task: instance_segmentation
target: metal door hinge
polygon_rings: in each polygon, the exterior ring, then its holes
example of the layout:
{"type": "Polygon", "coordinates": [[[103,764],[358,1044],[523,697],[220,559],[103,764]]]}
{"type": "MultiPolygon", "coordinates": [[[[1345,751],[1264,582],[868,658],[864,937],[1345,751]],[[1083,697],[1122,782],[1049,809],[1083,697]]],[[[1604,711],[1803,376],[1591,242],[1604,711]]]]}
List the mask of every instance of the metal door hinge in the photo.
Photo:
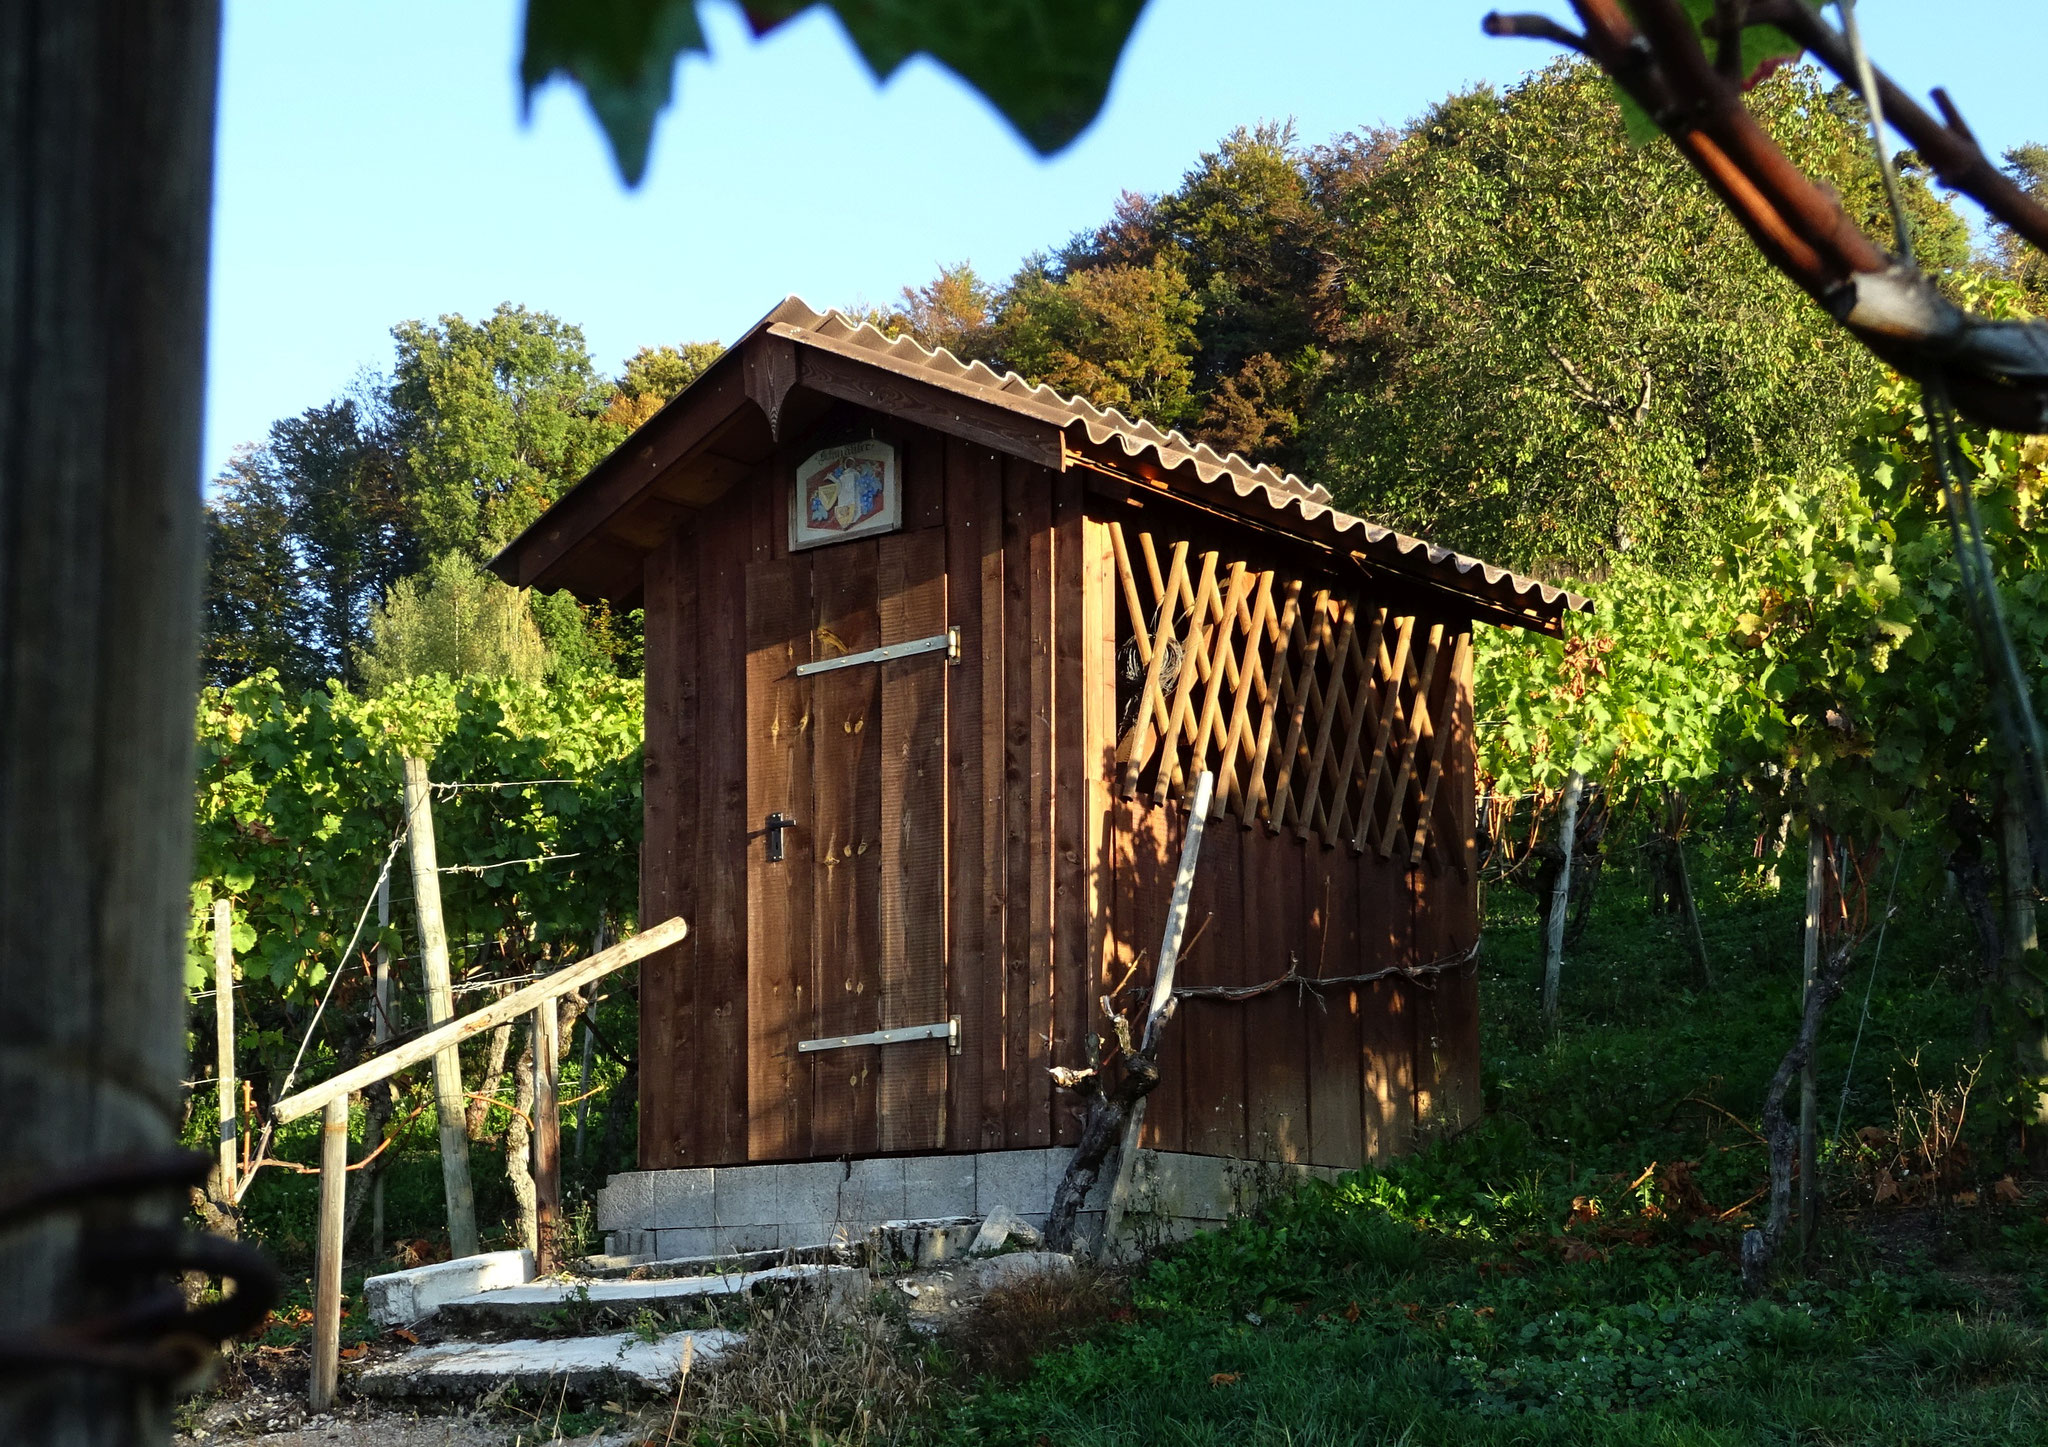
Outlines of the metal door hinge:
{"type": "Polygon", "coordinates": [[[799,1041],[797,1048],[799,1053],[811,1053],[828,1050],[942,1039],[947,1040],[949,1054],[958,1055],[961,1049],[960,1036],[961,1018],[956,1015],[946,1021],[933,1024],[877,1030],[860,1034],[799,1041]]]}
{"type": "Polygon", "coordinates": [[[798,665],[794,672],[797,677],[807,677],[853,666],[894,661],[929,653],[945,652],[948,664],[958,664],[962,658],[959,628],[949,626],[943,633],[916,640],[883,646],[858,652],[798,665]]]}

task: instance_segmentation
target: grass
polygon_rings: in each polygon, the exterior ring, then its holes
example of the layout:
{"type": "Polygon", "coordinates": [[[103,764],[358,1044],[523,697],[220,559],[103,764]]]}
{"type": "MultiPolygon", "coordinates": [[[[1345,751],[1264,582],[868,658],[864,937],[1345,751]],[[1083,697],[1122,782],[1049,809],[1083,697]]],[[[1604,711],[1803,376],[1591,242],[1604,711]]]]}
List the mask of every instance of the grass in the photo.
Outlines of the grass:
{"type": "MultiPolygon", "coordinates": [[[[2048,1365],[2041,1328],[2048,1297],[2048,1224],[2038,1192],[2017,1205],[1873,1211],[1850,1151],[1836,1152],[1827,1182],[1834,1211],[1809,1267],[1754,1301],[1740,1293],[1734,1261],[1745,1201],[1763,1184],[1764,1159],[1752,1133],[1762,1089],[1795,1024],[1798,902],[1730,859],[1709,875],[1704,912],[1723,987],[1699,992],[1674,923],[1650,913],[1629,870],[1610,863],[1586,938],[1567,956],[1561,1029],[1544,1033],[1534,1006],[1539,967],[1533,913],[1507,889],[1488,901],[1489,963],[1484,979],[1486,1121],[1409,1159],[1319,1185],[1153,1262],[1133,1285],[1133,1318],[1042,1356],[1021,1382],[983,1377],[925,1429],[948,1442],[1071,1447],[1387,1444],[2000,1444],[2048,1438],[2048,1365]]],[[[1827,1125],[1847,1086],[1844,1133],[1894,1120],[1913,1053],[1926,1080],[1950,1080],[1972,1056],[1964,922],[1925,891],[1892,928],[1852,1080],[1847,1075],[1869,959],[1830,1024],[1819,1056],[1827,1125]]],[[[1981,1176],[2011,1168],[1993,1110],[1970,1124],[1981,1176]]]]}
{"type": "MultiPolygon", "coordinates": [[[[2048,1201],[2010,1149],[1990,1090],[1961,1129],[1978,1204],[1874,1205],[1872,1152],[1853,1144],[1859,1127],[1892,1129],[1974,1061],[1972,944],[1938,877],[1909,862],[1865,1019],[1868,950],[1823,1035],[1819,1057],[1823,1126],[1842,1108],[1844,1144],[1827,1153],[1825,1226],[1810,1260],[1756,1300],[1739,1291],[1734,1256],[1765,1162],[1753,1130],[1763,1089],[1794,1027],[1801,902],[1740,857],[1695,856],[1705,932],[1722,984],[1702,992],[1673,919],[1652,913],[1623,850],[1606,867],[1585,937],[1567,955],[1560,1029],[1547,1033],[1538,1019],[1539,940],[1527,896],[1505,887],[1490,892],[1482,983],[1485,1119],[1463,1135],[1334,1183],[1312,1183],[1252,1218],[1163,1254],[1134,1275],[1018,1292],[934,1341],[885,1308],[837,1322],[798,1310],[761,1318],[731,1366],[693,1381],[681,1411],[647,1409],[650,1440],[715,1444],[930,1443],[977,1447],[1279,1447],[1342,1443],[1705,1447],[1709,1444],[2010,1444],[2048,1439],[2048,1201]],[[2019,1182],[2018,1202],[1990,1188],[2006,1172],[2019,1182]]],[[[425,1148],[394,1166],[394,1220],[425,1219],[439,1206],[433,1158],[425,1148]]],[[[302,1184],[280,1177],[274,1207],[278,1235],[294,1234],[302,1184]]],[[[604,1415],[583,1403],[576,1424],[604,1415]]]]}

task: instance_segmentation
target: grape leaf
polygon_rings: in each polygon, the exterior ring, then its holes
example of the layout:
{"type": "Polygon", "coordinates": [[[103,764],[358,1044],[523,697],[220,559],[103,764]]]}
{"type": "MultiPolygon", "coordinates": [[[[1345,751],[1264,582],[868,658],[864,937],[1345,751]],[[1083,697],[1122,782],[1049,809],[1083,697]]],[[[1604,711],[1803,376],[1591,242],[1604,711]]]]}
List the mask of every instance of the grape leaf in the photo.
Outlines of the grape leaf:
{"type": "MultiPolygon", "coordinates": [[[[1782,30],[1770,25],[1755,25],[1744,28],[1741,49],[1741,64],[1745,90],[1755,86],[1775,70],[1798,59],[1804,49],[1782,30]]],[[[1653,119],[1621,87],[1610,80],[1630,141],[1639,146],[1659,138],[1661,131],[1653,119]]],[[[1715,0],[1680,0],[1696,29],[1703,26],[1713,13],[1715,0]]],[[[1711,59],[1716,53],[1716,41],[1702,36],[1702,43],[1711,59]]],[[[1806,0],[1811,8],[1820,9],[1816,0],[1806,0]]]]}
{"type": "MultiPolygon", "coordinates": [[[[1071,142],[1097,115],[1144,0],[984,0],[964,5],[951,0],[830,0],[830,5],[877,79],[885,79],[915,54],[928,54],[976,88],[1039,154],[1052,154],[1071,142]]],[[[543,83],[563,74],[582,86],[628,184],[637,185],[645,171],[655,119],[672,98],[674,69],[680,55],[706,50],[692,0],[528,0],[521,77],[527,102],[543,83]]],[[[756,34],[763,34],[810,6],[793,0],[755,0],[745,8],[756,34]]]]}

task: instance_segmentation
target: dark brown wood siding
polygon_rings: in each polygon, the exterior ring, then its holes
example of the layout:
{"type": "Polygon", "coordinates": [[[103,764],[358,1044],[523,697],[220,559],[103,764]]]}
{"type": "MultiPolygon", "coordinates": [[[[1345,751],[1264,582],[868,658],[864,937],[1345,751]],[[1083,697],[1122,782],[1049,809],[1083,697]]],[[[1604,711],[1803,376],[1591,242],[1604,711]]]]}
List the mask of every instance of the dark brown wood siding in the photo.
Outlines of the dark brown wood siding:
{"type": "MultiPolygon", "coordinates": [[[[1101,994],[1149,979],[1185,827],[1181,793],[1197,765],[1223,769],[1225,817],[1210,820],[1182,979],[1192,985],[1248,986],[1289,974],[1331,978],[1436,962],[1473,940],[1470,671],[1464,620],[1317,576],[1280,541],[1255,558],[1231,555],[1199,521],[1177,535],[1165,509],[1120,507],[1050,468],[840,401],[678,529],[646,562],[648,724],[642,916],[686,915],[691,940],[641,967],[641,1163],[646,1169],[928,1150],[969,1151],[1072,1142],[1077,1116],[1047,1071],[1101,1056],[1101,994]],[[897,442],[904,470],[904,526],[896,533],[794,553],[787,547],[787,478],[797,459],[857,428],[897,442]],[[1236,623],[1189,642],[1191,662],[1160,706],[1171,716],[1134,778],[1118,749],[1135,716],[1129,589],[1145,556],[1128,535],[1132,515],[1146,518],[1163,581],[1184,541],[1185,603],[1236,623]],[[910,661],[795,678],[797,664],[950,627],[960,630],[960,662],[910,661]],[[797,1040],[946,1018],[961,1017],[960,1054],[936,1042],[797,1055],[797,1040]],[[1261,706],[1282,667],[1317,681],[1299,722],[1261,706]],[[765,817],[795,815],[783,862],[768,864],[765,817]],[[1257,636],[1299,631],[1290,663],[1258,656],[1257,636]],[[1384,640],[1388,667],[1416,675],[1384,687],[1371,662],[1384,640]],[[1427,701],[1429,733],[1388,718],[1427,701]],[[1259,813],[1280,786],[1288,797],[1277,829],[1259,813]]],[[[1476,994],[1470,970],[1181,1005],[1148,1116],[1145,1143],[1169,1149],[1349,1166],[1410,1148],[1417,1132],[1469,1121],[1477,1112],[1476,994]]]]}

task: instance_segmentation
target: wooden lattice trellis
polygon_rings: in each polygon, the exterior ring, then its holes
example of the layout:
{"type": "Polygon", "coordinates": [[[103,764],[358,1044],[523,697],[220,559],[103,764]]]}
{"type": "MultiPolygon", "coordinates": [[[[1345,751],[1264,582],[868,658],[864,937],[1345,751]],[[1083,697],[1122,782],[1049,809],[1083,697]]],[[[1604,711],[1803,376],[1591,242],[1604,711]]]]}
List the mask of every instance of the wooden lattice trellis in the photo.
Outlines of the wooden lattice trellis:
{"type": "Polygon", "coordinates": [[[1208,551],[1193,557],[1187,540],[1171,542],[1163,559],[1153,535],[1117,525],[1112,535],[1122,594],[1119,660],[1126,706],[1117,755],[1120,792],[1158,802],[1187,794],[1204,768],[1216,771],[1214,816],[1296,830],[1301,838],[1422,860],[1451,742],[1450,713],[1471,661],[1470,629],[1372,605],[1208,551]]]}

